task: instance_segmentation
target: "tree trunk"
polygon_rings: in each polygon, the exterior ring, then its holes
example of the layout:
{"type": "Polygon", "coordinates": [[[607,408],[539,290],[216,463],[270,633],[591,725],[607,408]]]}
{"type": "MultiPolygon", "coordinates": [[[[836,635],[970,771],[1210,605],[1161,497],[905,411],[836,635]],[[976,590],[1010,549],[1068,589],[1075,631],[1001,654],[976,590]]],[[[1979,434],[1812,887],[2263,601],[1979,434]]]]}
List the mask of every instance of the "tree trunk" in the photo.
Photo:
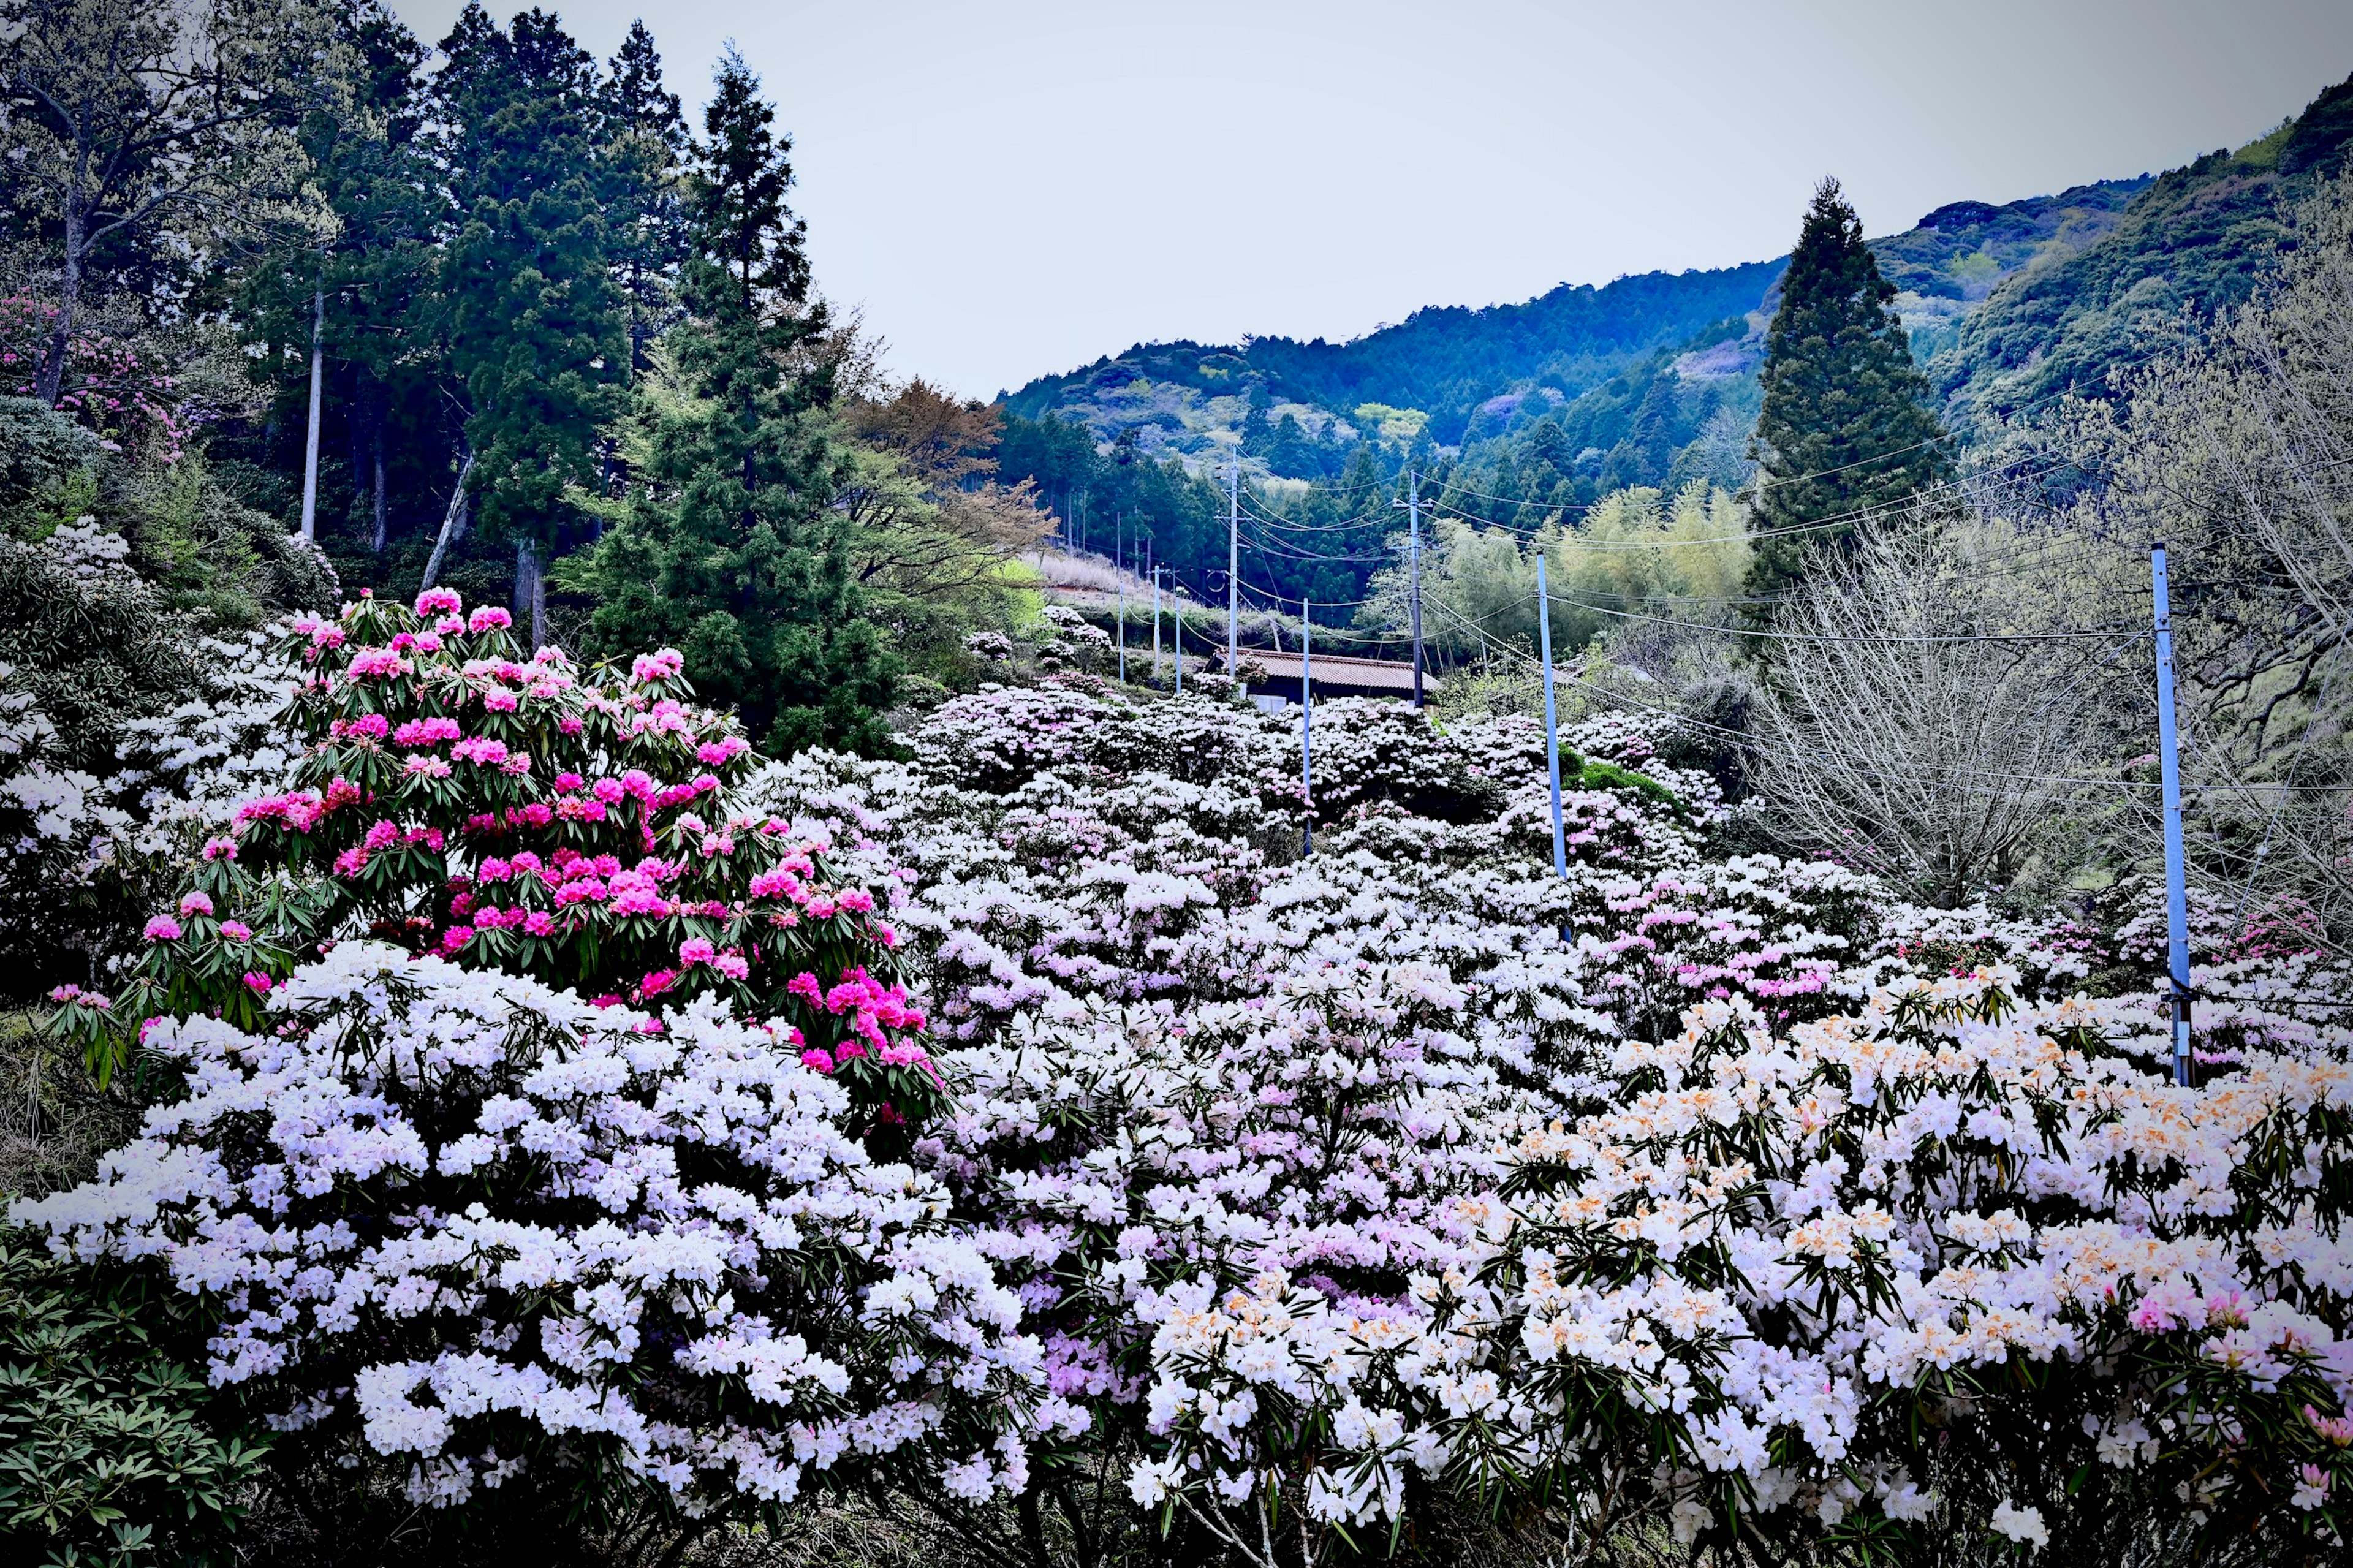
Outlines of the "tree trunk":
{"type": "Polygon", "coordinates": [[[380,405],[372,430],[373,482],[373,552],[380,556],[385,547],[387,532],[386,463],[385,447],[385,411],[380,405]]]}
{"type": "Polygon", "coordinates": [[[59,306],[36,377],[35,395],[43,405],[54,408],[60,395],[73,323],[78,309],[86,245],[86,218],[78,201],[69,197],[63,205],[64,252],[59,306]]]}
{"type": "Polygon", "coordinates": [[[518,627],[529,623],[530,647],[534,653],[543,645],[545,627],[545,595],[544,579],[536,542],[526,537],[518,539],[512,610],[513,618],[518,627]]]}
{"type": "Polygon", "coordinates": [[[310,392],[301,535],[307,542],[314,540],[322,394],[322,382],[323,317],[323,289],[314,290],[314,319],[311,347],[310,392]]]}
{"type": "Polygon", "coordinates": [[[469,448],[464,454],[455,487],[433,551],[427,564],[420,584],[420,590],[434,586],[450,548],[463,536],[470,516],[468,480],[476,460],[475,455],[469,448]]]}

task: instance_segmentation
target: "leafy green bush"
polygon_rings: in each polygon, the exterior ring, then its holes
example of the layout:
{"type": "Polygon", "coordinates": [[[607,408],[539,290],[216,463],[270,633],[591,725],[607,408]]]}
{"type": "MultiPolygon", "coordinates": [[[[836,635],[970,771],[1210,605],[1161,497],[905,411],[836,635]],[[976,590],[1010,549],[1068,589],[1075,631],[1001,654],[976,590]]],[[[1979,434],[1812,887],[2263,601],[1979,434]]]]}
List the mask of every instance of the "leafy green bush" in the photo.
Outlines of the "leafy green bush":
{"type": "Polygon", "coordinates": [[[0,1556],[28,1565],[44,1544],[48,1564],[140,1565],[226,1562],[225,1537],[240,1515],[237,1498],[259,1469],[265,1443],[232,1431],[224,1434],[210,1416],[211,1391],[165,1348],[181,1326],[137,1276],[107,1274],[52,1260],[17,1236],[0,1231],[0,1556]]]}

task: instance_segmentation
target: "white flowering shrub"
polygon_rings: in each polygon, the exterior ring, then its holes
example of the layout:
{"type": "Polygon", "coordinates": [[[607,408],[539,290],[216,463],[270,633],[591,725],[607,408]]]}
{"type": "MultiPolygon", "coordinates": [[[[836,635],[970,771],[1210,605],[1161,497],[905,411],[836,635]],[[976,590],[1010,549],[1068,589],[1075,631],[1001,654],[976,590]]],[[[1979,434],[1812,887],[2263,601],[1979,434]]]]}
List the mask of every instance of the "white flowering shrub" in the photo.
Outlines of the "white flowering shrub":
{"type": "Polygon", "coordinates": [[[849,1095],[803,1062],[779,1029],[733,1022],[712,995],[658,1016],[591,1005],[523,977],[469,971],[378,943],[347,942],[271,993],[264,1033],[204,1016],[158,1022],[146,1048],[182,1068],[185,1097],[151,1110],[141,1139],[106,1157],[97,1182],[13,1212],[73,1257],[149,1258],[214,1314],[208,1368],[311,1465],[388,1456],[412,1503],[462,1504],[481,1489],[653,1487],[691,1513],[745,1499],[778,1503],[881,1468],[926,1467],[971,1496],[1019,1483],[1041,1356],[987,1258],[951,1227],[944,1189],[904,1165],[877,1163],[845,1131],[849,1095]]]}
{"type": "MultiPolygon", "coordinates": [[[[1416,1519],[1542,1499],[1565,1542],[1651,1527],[1694,1544],[1753,1540],[1803,1558],[1970,1540],[1995,1552],[2091,1540],[2120,1498],[2212,1542],[2263,1536],[2325,1547],[2342,1536],[2349,1383],[2344,1035],[2282,998],[2208,1011],[2215,1080],[2174,1089],[2151,996],[2070,1002],[2087,969],[2075,927],[1906,907],[1873,879],[1834,865],[1703,858],[1696,827],[1720,807],[1691,774],[1668,793],[1575,763],[1565,879],[1553,878],[1540,732],[1504,720],[1451,738],[1493,789],[1486,819],[1448,823],[1375,793],[1308,859],[1242,853],[1267,819],[1203,806],[1260,797],[1296,752],[1242,746],[1201,783],[1101,770],[1090,752],[1116,716],[1026,695],[935,718],[922,771],[846,763],[825,780],[828,810],[856,813],[913,895],[901,914],[937,1016],[963,1047],[942,1058],[962,1098],[923,1150],[1013,1268],[1056,1395],[1091,1407],[1085,1436],[1059,1445],[1042,1485],[1113,1458],[1147,1529],[1257,1562],[1310,1562],[1344,1533],[1362,1546],[1416,1519]],[[1152,841],[1140,795],[1217,875],[1127,898],[1152,841]],[[951,760],[985,736],[988,756],[1028,758],[972,792],[951,760]]],[[[1645,761],[1644,733],[1579,737],[1594,751],[1645,761]]],[[[1353,704],[1330,704],[1333,753],[1350,754],[1353,704]]],[[[1366,705],[1377,738],[1411,721],[1366,705]]]]}
{"type": "Polygon", "coordinates": [[[622,672],[516,657],[496,616],[440,603],[354,608],[307,631],[293,776],[241,817],[153,931],[140,993],[65,998],[60,1017],[90,1038],[158,1014],[142,1048],[186,1084],[90,1186],[21,1211],[67,1254],[150,1259],[212,1314],[214,1367],[311,1462],[471,1519],[546,1519],[551,1497],[625,1495],[711,1518],[853,1486],[919,1496],[983,1550],[1034,1559],[1052,1518],[1079,1551],[1307,1567],[1388,1542],[1456,1540],[1496,1520],[1572,1559],[1630,1539],[1724,1557],[2115,1560],[2148,1547],[2325,1556],[2353,1524],[2353,1039],[2324,1001],[2348,979],[2274,921],[2258,944],[2202,943],[2199,1082],[2172,1084],[2138,892],[2052,921],[1915,908],[1848,868],[1707,853],[1723,802],[1661,724],[1588,721],[1564,762],[1564,873],[1556,873],[1541,730],[1508,717],[1437,731],[1397,704],[1333,702],[1318,710],[1315,854],[1303,855],[1297,728],[1211,693],[1145,700],[1076,675],[954,699],[926,718],[908,763],[815,754],[759,765],[652,655],[622,672]]]}

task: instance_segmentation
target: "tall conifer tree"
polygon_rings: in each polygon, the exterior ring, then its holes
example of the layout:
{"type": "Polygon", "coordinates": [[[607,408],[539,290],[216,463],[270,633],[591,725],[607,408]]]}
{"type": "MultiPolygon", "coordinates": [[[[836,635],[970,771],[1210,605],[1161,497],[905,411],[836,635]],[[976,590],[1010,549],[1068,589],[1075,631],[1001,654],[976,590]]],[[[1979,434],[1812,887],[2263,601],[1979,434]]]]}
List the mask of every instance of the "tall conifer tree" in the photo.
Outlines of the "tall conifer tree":
{"type": "Polygon", "coordinates": [[[600,599],[592,625],[600,640],[615,648],[669,641],[686,653],[688,676],[704,700],[737,706],[765,751],[781,755],[816,743],[873,752],[891,744],[878,712],[891,700],[901,665],[869,620],[849,562],[849,521],[831,505],[849,469],[827,413],[834,394],[828,314],[810,299],[803,226],[785,204],[793,179],[789,139],[777,135],[757,79],[731,48],[723,58],[685,186],[692,238],[679,292],[689,317],[669,338],[691,400],[645,403],[652,426],[648,471],[628,512],[571,578],[600,599]]]}
{"type": "Polygon", "coordinates": [[[599,149],[592,134],[599,85],[594,62],[548,12],[524,11],[502,32],[479,5],[469,5],[442,47],[449,63],[437,82],[446,162],[459,216],[444,258],[444,289],[450,361],[468,395],[467,440],[475,458],[470,484],[484,530],[515,544],[517,608],[532,616],[533,644],[544,639],[541,565],[580,523],[579,496],[596,483],[599,426],[617,411],[617,388],[628,350],[600,191],[599,149]]]}
{"type": "Polygon", "coordinates": [[[1895,295],[1865,243],[1860,223],[1835,180],[1826,179],[1817,190],[1782,283],[1782,300],[1767,332],[1762,405],[1751,448],[1760,467],[1757,525],[1761,532],[1749,577],[1751,594],[1778,593],[1798,579],[1808,545],[1841,541],[1862,513],[1898,503],[1944,477],[1949,465],[1945,433],[1926,405],[1929,388],[1911,359],[1908,338],[1891,305],[1895,295]],[[1776,535],[1772,531],[1827,522],[1834,526],[1776,535]]]}
{"type": "Polygon", "coordinates": [[[608,65],[608,82],[605,95],[604,155],[610,188],[608,222],[618,284],[628,305],[631,371],[643,370],[651,342],[668,327],[676,310],[675,289],[688,247],[681,180],[691,137],[678,95],[667,89],[654,39],[638,19],[608,65]]]}

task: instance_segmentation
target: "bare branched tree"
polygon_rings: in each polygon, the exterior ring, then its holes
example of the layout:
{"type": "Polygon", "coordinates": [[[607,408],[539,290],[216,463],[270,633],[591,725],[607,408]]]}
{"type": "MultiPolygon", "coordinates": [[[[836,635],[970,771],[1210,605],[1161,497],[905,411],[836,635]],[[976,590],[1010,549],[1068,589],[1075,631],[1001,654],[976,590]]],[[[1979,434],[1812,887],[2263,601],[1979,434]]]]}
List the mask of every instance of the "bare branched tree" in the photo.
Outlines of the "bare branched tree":
{"type": "Polygon", "coordinates": [[[2193,874],[2222,892],[2241,922],[2258,923],[2291,910],[2311,936],[2353,950],[2353,750],[2347,739],[2353,723],[2353,176],[2322,185],[2295,214],[2292,243],[2256,295],[2200,346],[2154,363],[2132,381],[2127,412],[2087,418],[2077,448],[2105,488],[2079,521],[2137,543],[2164,539],[2170,546],[2182,673],[2184,753],[2193,874]]]}
{"type": "Polygon", "coordinates": [[[1757,702],[1758,790],[1788,831],[1829,853],[1915,886],[1947,907],[2015,879],[2043,834],[2073,801],[2119,787],[2094,782],[2112,775],[2120,721],[2134,706],[2118,689],[2119,667],[2145,668],[2147,638],[2103,626],[2116,605],[2084,588],[2106,565],[2095,546],[1973,517],[1936,519],[1915,511],[1876,527],[1848,559],[1819,558],[1805,589],[1775,622],[1767,682],[1757,702]]]}

